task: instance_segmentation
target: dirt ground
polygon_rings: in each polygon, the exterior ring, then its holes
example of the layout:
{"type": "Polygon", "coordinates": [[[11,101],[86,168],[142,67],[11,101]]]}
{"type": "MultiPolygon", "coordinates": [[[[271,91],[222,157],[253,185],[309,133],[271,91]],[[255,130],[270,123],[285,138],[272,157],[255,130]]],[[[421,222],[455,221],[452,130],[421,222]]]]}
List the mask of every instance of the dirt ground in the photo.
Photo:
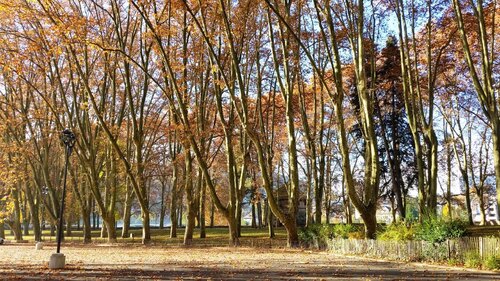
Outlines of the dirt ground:
{"type": "Polygon", "coordinates": [[[0,280],[87,280],[91,279],[106,280],[308,280],[500,280],[500,273],[408,263],[381,261],[360,258],[339,256],[332,253],[302,250],[276,249],[232,248],[219,247],[215,248],[147,246],[63,245],[61,252],[66,255],[66,267],[62,270],[48,270],[48,261],[51,254],[55,252],[55,246],[45,246],[43,250],[35,250],[34,245],[12,245],[0,245],[0,280]]]}

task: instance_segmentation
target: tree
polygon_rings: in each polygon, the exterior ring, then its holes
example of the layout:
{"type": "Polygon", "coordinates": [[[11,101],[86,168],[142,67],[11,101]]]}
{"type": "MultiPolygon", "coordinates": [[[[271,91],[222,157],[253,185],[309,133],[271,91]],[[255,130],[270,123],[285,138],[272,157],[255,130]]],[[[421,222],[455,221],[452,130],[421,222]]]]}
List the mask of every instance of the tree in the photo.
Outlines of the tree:
{"type": "Polygon", "coordinates": [[[495,2],[491,2],[479,0],[475,3],[462,3],[456,0],[453,0],[453,9],[455,13],[455,19],[457,24],[465,62],[468,66],[470,78],[472,81],[483,112],[490,124],[492,132],[493,150],[493,158],[495,170],[497,197],[497,209],[500,208],[500,166],[500,120],[498,98],[498,85],[495,85],[494,73],[499,73],[495,70],[498,65],[495,61],[498,46],[495,42],[496,29],[499,10],[495,2]],[[471,44],[471,40],[477,40],[478,44],[471,44]]]}

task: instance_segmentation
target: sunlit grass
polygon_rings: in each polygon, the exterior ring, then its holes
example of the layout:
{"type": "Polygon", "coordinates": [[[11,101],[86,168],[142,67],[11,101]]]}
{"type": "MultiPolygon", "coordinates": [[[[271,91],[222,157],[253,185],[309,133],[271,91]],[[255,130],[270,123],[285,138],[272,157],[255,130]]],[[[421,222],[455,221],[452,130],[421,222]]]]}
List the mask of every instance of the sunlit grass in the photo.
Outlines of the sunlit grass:
{"type": "MultiPolygon", "coordinates": [[[[242,236],[239,241],[246,245],[253,245],[253,243],[261,244],[270,243],[271,246],[273,242],[281,244],[286,240],[286,231],[283,227],[275,228],[275,239],[269,239],[268,228],[260,228],[242,227],[242,236]]],[[[206,238],[201,239],[199,227],[194,230],[193,244],[198,245],[224,245],[229,243],[228,227],[218,227],[210,228],[206,227],[206,238]]],[[[177,238],[170,238],[170,227],[162,229],[155,228],[151,229],[151,234],[152,242],[158,244],[181,245],[183,242],[185,228],[177,228],[177,238]]],[[[138,228],[131,229],[127,238],[121,238],[121,227],[117,231],[117,243],[141,243],[142,229],[138,228]],[[133,237],[129,236],[133,233],[133,237]]],[[[74,243],[83,242],[83,230],[72,230],[71,236],[65,236],[65,242],[74,243]]],[[[92,230],[92,243],[107,243],[107,237],[101,237],[101,230],[92,230]]],[[[42,235],[42,239],[46,242],[56,242],[56,236],[50,236],[50,230],[43,230],[42,235]]],[[[29,235],[23,235],[23,240],[30,242],[35,242],[32,230],[31,229],[29,235]]],[[[15,240],[10,230],[5,230],[6,240],[15,240]]]]}

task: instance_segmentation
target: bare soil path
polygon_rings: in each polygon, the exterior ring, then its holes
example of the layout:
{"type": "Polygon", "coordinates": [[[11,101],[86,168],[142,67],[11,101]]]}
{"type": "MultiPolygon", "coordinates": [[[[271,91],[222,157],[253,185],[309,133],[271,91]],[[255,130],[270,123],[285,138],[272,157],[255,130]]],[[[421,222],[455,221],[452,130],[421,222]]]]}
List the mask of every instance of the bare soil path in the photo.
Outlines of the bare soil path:
{"type": "Polygon", "coordinates": [[[331,253],[301,250],[210,247],[180,247],[148,246],[64,245],[62,251],[66,256],[67,267],[62,270],[50,270],[47,265],[50,255],[55,252],[55,247],[47,246],[42,250],[36,251],[32,245],[12,245],[0,245],[0,280],[148,280],[500,280],[500,273],[464,269],[432,266],[412,263],[404,263],[372,260],[360,258],[338,256],[331,253]]]}

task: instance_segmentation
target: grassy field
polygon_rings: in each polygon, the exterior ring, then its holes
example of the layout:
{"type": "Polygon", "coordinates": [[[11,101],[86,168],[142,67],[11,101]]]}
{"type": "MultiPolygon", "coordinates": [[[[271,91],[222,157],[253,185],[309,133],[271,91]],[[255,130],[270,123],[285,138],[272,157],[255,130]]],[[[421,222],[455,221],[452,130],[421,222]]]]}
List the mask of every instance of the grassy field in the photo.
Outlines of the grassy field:
{"type": "MultiPolygon", "coordinates": [[[[262,228],[260,229],[248,227],[242,227],[242,236],[240,239],[242,245],[253,246],[259,246],[280,247],[286,245],[286,230],[283,228],[275,228],[275,238],[271,239],[268,238],[268,228],[262,228]]],[[[199,229],[195,229],[194,235],[193,244],[201,246],[225,246],[228,241],[228,227],[215,227],[213,228],[206,228],[206,238],[200,240],[199,229]]],[[[170,227],[163,229],[151,229],[152,243],[161,244],[181,245],[183,242],[184,228],[178,228],[177,234],[178,238],[170,238],[170,227]]],[[[141,243],[142,229],[130,229],[134,237],[121,238],[121,229],[117,229],[117,243],[141,243]]],[[[83,232],[80,230],[72,230],[71,236],[65,237],[65,242],[74,243],[83,242],[83,232]]],[[[92,230],[92,243],[106,243],[108,239],[100,237],[100,230],[92,230]]],[[[44,230],[42,236],[44,242],[56,242],[56,236],[50,236],[50,230],[44,230]]],[[[29,236],[23,236],[23,240],[30,242],[34,242],[34,237],[31,231],[29,236]]],[[[7,229],[5,239],[11,241],[15,238],[7,229]]]]}
{"type": "MultiPolygon", "coordinates": [[[[242,229],[242,236],[240,239],[241,243],[248,246],[257,245],[269,246],[274,247],[284,245],[286,241],[286,231],[283,227],[275,228],[276,237],[273,239],[268,239],[268,228],[259,228],[244,227],[242,229]]],[[[206,228],[206,238],[202,239],[199,238],[199,229],[195,229],[193,243],[197,245],[218,246],[224,246],[228,241],[228,227],[215,227],[213,228],[206,228]]],[[[170,228],[158,229],[153,227],[152,232],[152,243],[179,245],[183,243],[184,228],[178,228],[177,234],[178,238],[170,238],[170,228]]],[[[481,236],[500,236],[500,226],[472,226],[468,228],[467,235],[476,237],[481,236]]],[[[121,229],[117,229],[117,243],[141,243],[142,229],[136,228],[130,230],[134,237],[121,238],[121,229]]],[[[71,236],[65,238],[65,242],[83,242],[83,232],[80,230],[72,230],[71,236]]],[[[92,243],[107,243],[106,238],[100,238],[100,230],[92,230],[92,243]]],[[[46,242],[55,242],[56,236],[50,236],[50,230],[44,230],[42,238],[46,242]]],[[[5,233],[6,235],[5,239],[11,242],[14,238],[10,231],[6,229],[5,233]]],[[[22,238],[28,242],[34,242],[34,237],[31,230],[29,235],[22,238]]]]}

